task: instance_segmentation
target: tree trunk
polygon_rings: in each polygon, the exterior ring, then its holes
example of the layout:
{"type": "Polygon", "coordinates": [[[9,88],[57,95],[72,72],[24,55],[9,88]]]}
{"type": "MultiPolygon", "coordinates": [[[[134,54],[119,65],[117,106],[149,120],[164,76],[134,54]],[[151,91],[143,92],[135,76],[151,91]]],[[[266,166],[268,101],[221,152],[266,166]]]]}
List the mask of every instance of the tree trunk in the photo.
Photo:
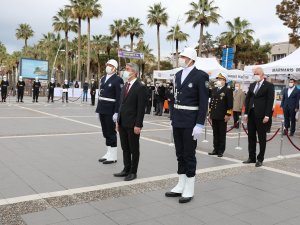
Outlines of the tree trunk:
{"type": "Polygon", "coordinates": [[[29,39],[25,38],[25,50],[24,48],[25,52],[27,48],[27,40],[29,39]]]}
{"type": "Polygon", "coordinates": [[[130,35],[131,43],[131,51],[133,51],[133,41],[134,35],[130,35]]]}
{"type": "Polygon", "coordinates": [[[88,18],[88,43],[87,58],[87,79],[90,80],[90,18],[88,18]]]}
{"type": "Polygon", "coordinates": [[[157,36],[158,50],[158,70],[160,70],[160,31],[159,33],[160,24],[157,24],[157,36]]]}
{"type": "MultiPolygon", "coordinates": [[[[118,54],[118,71],[120,75],[121,61],[121,59],[118,54]]],[[[117,34],[117,38],[118,48],[118,52],[120,49],[120,42],[119,44],[120,35],[117,34]]]]}
{"type": "Polygon", "coordinates": [[[178,41],[179,43],[178,39],[174,40],[176,41],[176,68],[178,68],[179,67],[178,62],[178,50],[179,46],[178,41]]]}
{"type": "Polygon", "coordinates": [[[203,35],[204,25],[202,24],[200,24],[200,37],[199,41],[198,56],[201,57],[202,55],[202,49],[203,39],[203,35]]]}
{"type": "Polygon", "coordinates": [[[81,59],[80,55],[81,45],[81,18],[78,18],[78,53],[77,70],[76,81],[79,81],[80,77],[81,67],[81,59]]]}
{"type": "Polygon", "coordinates": [[[69,70],[68,61],[68,50],[69,52],[68,47],[68,31],[66,31],[65,34],[65,43],[66,41],[65,46],[66,44],[65,51],[65,78],[63,79],[69,80],[69,79],[68,72],[69,74],[68,68],[69,70]]]}

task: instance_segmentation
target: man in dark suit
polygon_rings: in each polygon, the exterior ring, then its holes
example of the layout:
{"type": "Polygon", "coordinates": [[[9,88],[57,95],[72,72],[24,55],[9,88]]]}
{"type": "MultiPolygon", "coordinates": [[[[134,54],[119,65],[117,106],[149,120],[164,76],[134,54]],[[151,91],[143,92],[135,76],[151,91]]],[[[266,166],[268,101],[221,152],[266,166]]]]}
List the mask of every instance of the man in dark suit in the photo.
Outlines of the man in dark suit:
{"type": "Polygon", "coordinates": [[[106,64],[106,74],[100,81],[98,96],[98,104],[96,109],[96,113],[99,113],[99,117],[102,129],[103,136],[106,140],[106,145],[107,151],[105,155],[97,161],[104,163],[105,164],[109,164],[117,162],[117,137],[115,128],[116,128],[115,122],[117,121],[118,113],[120,102],[120,97],[121,89],[124,83],[122,79],[117,74],[118,63],[115,59],[110,59],[106,64]]]}
{"type": "Polygon", "coordinates": [[[147,100],[146,88],[141,82],[137,80],[138,66],[132,63],[127,63],[126,68],[123,74],[123,78],[126,82],[121,92],[120,105],[117,123],[117,129],[119,132],[121,144],[123,151],[123,155],[124,169],[119,173],[115,173],[114,176],[119,177],[125,177],[124,181],[128,181],[136,179],[139,160],[140,155],[140,151],[139,142],[141,130],[143,126],[143,122],[145,111],[145,107],[147,100]]]}
{"type": "Polygon", "coordinates": [[[290,86],[283,91],[283,96],[281,104],[281,108],[283,109],[284,115],[284,125],[287,132],[290,127],[290,132],[289,136],[293,136],[295,131],[296,121],[295,116],[299,109],[299,98],[300,92],[296,86],[295,85],[295,79],[291,79],[290,78],[288,86],[290,86]]]}
{"type": "Polygon", "coordinates": [[[94,79],[91,79],[91,87],[90,91],[91,99],[91,105],[94,106],[95,104],[95,98],[97,86],[96,85],[94,79]]]}
{"type": "Polygon", "coordinates": [[[249,156],[248,160],[247,160],[242,163],[256,163],[256,167],[260,167],[263,163],[266,145],[266,139],[267,127],[269,119],[272,115],[272,111],[274,99],[274,85],[271,83],[264,80],[264,73],[261,67],[254,68],[254,79],[257,81],[251,84],[250,84],[248,92],[246,96],[245,103],[245,110],[244,119],[247,123],[248,131],[248,148],[249,156]],[[259,142],[260,150],[259,154],[257,156],[257,163],[256,160],[256,143],[257,141],[256,134],[257,132],[259,142]]]}
{"type": "Polygon", "coordinates": [[[227,75],[221,72],[217,77],[216,87],[212,90],[212,95],[209,110],[211,120],[212,118],[213,138],[213,142],[214,150],[208,155],[218,155],[218,157],[222,157],[224,152],[226,148],[226,139],[227,123],[231,117],[233,105],[233,93],[231,89],[226,87],[226,80],[228,80],[227,75]]]}
{"type": "Polygon", "coordinates": [[[197,141],[200,137],[202,129],[204,126],[208,105],[208,83],[209,77],[205,72],[197,69],[194,64],[197,58],[197,54],[194,48],[185,48],[181,54],[179,59],[180,65],[183,69],[176,73],[175,77],[174,108],[171,116],[174,140],[178,165],[178,169],[177,171],[179,178],[177,185],[170,191],[165,193],[165,197],[179,197],[179,203],[186,203],[191,201],[194,195],[194,187],[197,161],[195,156],[196,152],[197,141]]]}

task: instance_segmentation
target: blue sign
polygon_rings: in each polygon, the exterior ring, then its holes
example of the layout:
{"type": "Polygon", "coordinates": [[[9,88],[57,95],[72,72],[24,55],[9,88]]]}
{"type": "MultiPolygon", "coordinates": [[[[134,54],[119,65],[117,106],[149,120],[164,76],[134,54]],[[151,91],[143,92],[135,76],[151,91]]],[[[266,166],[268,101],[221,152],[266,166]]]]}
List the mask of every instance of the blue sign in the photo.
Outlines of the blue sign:
{"type": "Polygon", "coordinates": [[[119,50],[118,53],[118,57],[125,58],[141,59],[144,59],[144,53],[136,52],[127,51],[123,51],[119,50]]]}
{"type": "Polygon", "coordinates": [[[222,52],[222,66],[227,69],[232,69],[233,65],[234,55],[234,48],[224,48],[222,52]]]}

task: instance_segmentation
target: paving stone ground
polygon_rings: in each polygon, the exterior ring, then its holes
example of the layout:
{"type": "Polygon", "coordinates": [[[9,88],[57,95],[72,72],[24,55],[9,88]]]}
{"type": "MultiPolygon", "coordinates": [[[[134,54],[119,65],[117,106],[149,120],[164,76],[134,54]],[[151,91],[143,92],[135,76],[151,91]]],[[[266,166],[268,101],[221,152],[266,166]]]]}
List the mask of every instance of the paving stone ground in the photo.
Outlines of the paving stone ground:
{"type": "MultiPolygon", "coordinates": [[[[283,147],[280,153],[281,135],[277,136],[267,144],[266,157],[263,168],[256,168],[252,165],[242,165],[241,160],[247,159],[247,135],[242,130],[240,144],[241,150],[237,150],[239,130],[234,129],[228,133],[226,151],[223,158],[208,156],[207,152],[212,151],[212,130],[208,123],[206,136],[207,142],[203,142],[204,133],[197,146],[197,173],[194,199],[188,204],[179,204],[177,198],[166,198],[163,194],[176,184],[176,160],[174,147],[171,138],[171,131],[167,114],[161,117],[146,115],[141,141],[141,157],[138,172],[138,179],[128,183],[111,175],[122,170],[122,156],[119,148],[118,163],[110,165],[99,164],[97,160],[105,153],[105,143],[102,136],[100,124],[94,107],[79,101],[63,104],[59,101],[52,104],[46,103],[45,98],[41,98],[39,103],[32,104],[29,98],[25,98],[25,103],[19,104],[12,101],[0,105],[0,225],[68,225],[121,224],[154,225],[158,224],[187,225],[242,225],[246,224],[267,225],[300,225],[300,154],[289,142],[286,137],[283,137],[283,147]],[[279,154],[285,157],[278,158],[279,154]]],[[[281,118],[275,119],[270,136],[281,126],[281,118]]],[[[291,140],[300,147],[299,132],[291,140]]]]}

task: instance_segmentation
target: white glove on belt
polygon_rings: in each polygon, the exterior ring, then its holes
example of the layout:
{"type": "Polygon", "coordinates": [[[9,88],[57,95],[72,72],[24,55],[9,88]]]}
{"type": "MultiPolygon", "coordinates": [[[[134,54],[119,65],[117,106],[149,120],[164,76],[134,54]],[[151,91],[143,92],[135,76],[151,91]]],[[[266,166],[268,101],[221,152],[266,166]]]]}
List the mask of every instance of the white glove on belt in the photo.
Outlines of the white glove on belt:
{"type": "Polygon", "coordinates": [[[112,118],[114,122],[117,122],[118,114],[119,113],[114,113],[113,117],[112,118]]]}
{"type": "Polygon", "coordinates": [[[193,129],[192,135],[194,140],[198,140],[200,137],[203,127],[203,125],[197,124],[196,125],[193,129]]]}

